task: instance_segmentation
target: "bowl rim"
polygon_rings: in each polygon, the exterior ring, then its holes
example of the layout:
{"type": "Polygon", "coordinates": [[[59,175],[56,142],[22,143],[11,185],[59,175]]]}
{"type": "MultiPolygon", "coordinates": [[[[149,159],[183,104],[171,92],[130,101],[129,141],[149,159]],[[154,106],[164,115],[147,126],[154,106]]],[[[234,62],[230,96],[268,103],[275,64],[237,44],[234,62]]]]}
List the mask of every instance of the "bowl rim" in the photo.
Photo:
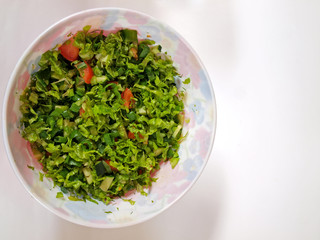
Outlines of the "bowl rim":
{"type": "Polygon", "coordinates": [[[44,30],[41,34],[36,37],[23,53],[16,64],[13,71],[10,76],[5,90],[2,113],[2,128],[4,144],[8,160],[15,174],[28,193],[38,202],[44,207],[52,213],[67,221],[87,227],[112,229],[113,228],[120,228],[135,225],[146,221],[160,214],[176,203],[180,199],[191,189],[198,180],[207,164],[212,152],[214,142],[216,133],[217,121],[217,109],[216,100],[211,80],[207,71],[203,63],[191,45],[173,28],[168,24],[142,12],[126,8],[110,7],[102,7],[100,8],[91,8],[71,14],[59,20],[44,30]],[[187,188],[174,200],[160,210],[146,217],[129,222],[118,224],[99,224],[91,222],[87,222],[84,220],[75,218],[70,215],[68,216],[62,213],[41,199],[38,198],[31,190],[19,171],[15,163],[8,140],[7,121],[7,113],[9,96],[14,86],[18,72],[25,58],[30,54],[33,47],[49,32],[60,25],[73,18],[83,14],[99,12],[106,12],[109,11],[117,11],[128,12],[143,16],[156,22],[164,26],[175,34],[184,43],[194,56],[203,70],[205,76],[208,81],[210,92],[212,96],[213,116],[213,132],[211,136],[207,155],[204,160],[204,163],[196,176],[187,188]]]}

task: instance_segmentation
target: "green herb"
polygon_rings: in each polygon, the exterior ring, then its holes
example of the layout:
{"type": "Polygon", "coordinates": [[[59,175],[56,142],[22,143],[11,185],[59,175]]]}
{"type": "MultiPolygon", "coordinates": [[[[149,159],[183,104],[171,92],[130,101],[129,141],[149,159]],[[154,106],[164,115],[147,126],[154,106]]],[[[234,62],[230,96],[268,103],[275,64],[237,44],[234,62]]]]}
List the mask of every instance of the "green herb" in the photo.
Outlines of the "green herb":
{"type": "Polygon", "coordinates": [[[191,78],[188,78],[184,80],[183,83],[184,84],[189,84],[191,80],[189,79],[191,78]]]}
{"type": "Polygon", "coordinates": [[[56,197],[57,198],[62,198],[63,197],[63,193],[61,192],[57,192],[56,197]]]}
{"type": "Polygon", "coordinates": [[[41,172],[39,172],[39,179],[42,183],[43,181],[44,174],[41,172]]]}
{"type": "Polygon", "coordinates": [[[33,166],[27,165],[28,168],[32,170],[34,170],[34,167],[33,166]]]}
{"type": "MultiPolygon", "coordinates": [[[[44,53],[39,62],[40,70],[32,74],[30,83],[21,96],[21,134],[32,146],[43,168],[39,175],[41,182],[44,175],[52,180],[62,191],[56,194],[59,199],[65,193],[72,194],[68,198],[73,201],[91,201],[97,203],[94,199],[108,203],[116,197],[122,197],[129,191],[134,189],[146,196],[145,189],[151,186],[156,179],[150,176],[153,171],[160,168],[160,162],[169,161],[174,168],[179,160],[178,150],[182,137],[183,120],[180,116],[184,109],[183,96],[179,94],[174,80],[180,77],[170,57],[161,51],[161,47],[151,40],[138,41],[137,30],[125,29],[105,37],[101,31],[90,31],[89,25],[75,35],[73,45],[79,49],[79,55],[77,60],[73,62],[66,60],[56,48],[44,53]],[[83,78],[88,64],[92,68],[93,74],[90,84],[83,78]]],[[[184,81],[185,85],[190,82],[189,78],[184,81]]],[[[124,200],[133,205],[133,200],[124,200]]]]}
{"type": "Polygon", "coordinates": [[[84,199],[79,198],[75,196],[69,196],[68,199],[72,201],[84,201],[84,199]]]}
{"type": "Polygon", "coordinates": [[[134,203],[136,202],[130,199],[124,199],[122,200],[128,202],[132,205],[136,204],[134,203]]]}

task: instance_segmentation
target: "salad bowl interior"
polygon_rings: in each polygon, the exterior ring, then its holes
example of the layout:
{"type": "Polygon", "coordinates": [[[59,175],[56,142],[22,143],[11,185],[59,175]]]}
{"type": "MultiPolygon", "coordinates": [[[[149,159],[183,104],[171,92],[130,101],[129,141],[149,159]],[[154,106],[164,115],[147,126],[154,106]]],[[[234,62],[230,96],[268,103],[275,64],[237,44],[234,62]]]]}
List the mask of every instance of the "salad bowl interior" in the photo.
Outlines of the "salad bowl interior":
{"type": "Polygon", "coordinates": [[[28,192],[41,204],[55,214],[71,222],[91,227],[106,228],[122,227],[139,223],[154,217],[169,207],[179,199],[187,192],[200,176],[208,160],[213,144],[216,126],[216,107],[214,94],[210,79],[203,65],[196,54],[188,44],[175,30],[151,17],[141,13],[125,9],[101,8],[80,12],[63,19],[49,28],[36,39],[25,52],[17,64],[12,74],[7,87],[4,101],[3,116],[3,126],[4,140],[8,158],[15,173],[28,192]],[[125,28],[137,30],[140,39],[150,38],[160,45],[171,56],[175,66],[183,78],[176,80],[177,89],[186,91],[185,106],[185,122],[183,128],[183,133],[188,135],[181,144],[179,151],[180,160],[174,169],[169,162],[161,165],[161,169],[156,174],[157,181],[147,190],[147,197],[135,192],[125,198],[133,201],[125,201],[119,198],[109,204],[78,201],[71,201],[66,198],[55,198],[60,189],[54,186],[51,180],[46,178],[39,181],[41,166],[34,157],[27,141],[21,137],[20,121],[21,115],[19,108],[20,104],[19,97],[30,81],[31,74],[38,70],[38,63],[42,54],[67,40],[69,33],[75,33],[87,25],[91,25],[91,29],[99,29],[109,32],[125,28]],[[192,79],[189,84],[183,84],[182,80],[188,78],[192,79]]]}

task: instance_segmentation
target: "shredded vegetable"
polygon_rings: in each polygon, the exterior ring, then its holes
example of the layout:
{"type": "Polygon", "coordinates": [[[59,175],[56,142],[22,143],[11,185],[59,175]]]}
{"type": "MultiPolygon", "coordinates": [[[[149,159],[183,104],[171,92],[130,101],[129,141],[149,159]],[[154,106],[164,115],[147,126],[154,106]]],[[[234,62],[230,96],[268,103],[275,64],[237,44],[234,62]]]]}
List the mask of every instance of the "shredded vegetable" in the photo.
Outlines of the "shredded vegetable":
{"type": "Polygon", "coordinates": [[[90,31],[90,26],[86,26],[60,46],[44,53],[38,64],[40,69],[31,75],[30,83],[21,96],[21,134],[31,145],[43,167],[42,171],[46,177],[51,179],[62,190],[56,196],[60,198],[67,194],[70,200],[87,200],[96,202],[94,199],[108,203],[116,197],[122,197],[129,191],[135,189],[142,194],[146,194],[145,189],[158,179],[152,177],[152,173],[159,169],[162,161],[170,161],[173,169],[179,161],[178,149],[183,138],[182,134],[184,105],[182,95],[178,93],[175,80],[181,77],[174,66],[171,57],[161,51],[161,46],[149,39],[139,41],[136,30],[126,29],[104,36],[102,31],[90,31]]]}

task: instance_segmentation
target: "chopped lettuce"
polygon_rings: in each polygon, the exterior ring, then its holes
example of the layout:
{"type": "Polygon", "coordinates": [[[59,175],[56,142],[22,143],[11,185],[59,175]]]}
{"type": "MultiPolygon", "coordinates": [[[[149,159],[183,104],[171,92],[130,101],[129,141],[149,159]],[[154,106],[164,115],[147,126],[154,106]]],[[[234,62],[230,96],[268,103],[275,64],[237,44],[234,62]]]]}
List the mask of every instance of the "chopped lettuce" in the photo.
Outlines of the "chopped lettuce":
{"type": "MultiPolygon", "coordinates": [[[[144,189],[150,186],[156,179],[150,174],[155,170],[160,168],[160,161],[170,161],[173,169],[179,161],[178,151],[182,135],[183,123],[180,116],[184,109],[184,103],[176,88],[175,79],[180,76],[171,59],[167,54],[161,52],[161,47],[151,40],[138,41],[136,30],[124,29],[104,37],[102,31],[89,31],[91,27],[87,26],[75,35],[73,45],[80,49],[78,60],[71,62],[65,59],[56,48],[44,53],[39,62],[40,70],[32,74],[30,83],[20,97],[22,118],[21,117],[22,135],[39,155],[38,161],[42,164],[44,175],[61,188],[56,197],[63,198],[63,194],[70,193],[69,199],[75,201],[91,201],[100,200],[108,204],[114,197],[122,197],[129,191],[135,189],[145,195],[144,189]],[[86,62],[94,70],[90,85],[84,81],[82,72],[86,67],[86,62]],[[124,94],[127,88],[133,96],[129,105],[124,94]]],[[[184,83],[189,83],[191,79],[186,79],[184,83]]],[[[40,171],[40,181],[44,177],[40,171]]]]}
{"type": "Polygon", "coordinates": [[[184,84],[189,84],[191,82],[190,78],[188,78],[184,80],[183,83],[184,84]]]}
{"type": "Polygon", "coordinates": [[[63,198],[63,193],[61,192],[57,192],[56,197],[57,198],[63,198]]]}

